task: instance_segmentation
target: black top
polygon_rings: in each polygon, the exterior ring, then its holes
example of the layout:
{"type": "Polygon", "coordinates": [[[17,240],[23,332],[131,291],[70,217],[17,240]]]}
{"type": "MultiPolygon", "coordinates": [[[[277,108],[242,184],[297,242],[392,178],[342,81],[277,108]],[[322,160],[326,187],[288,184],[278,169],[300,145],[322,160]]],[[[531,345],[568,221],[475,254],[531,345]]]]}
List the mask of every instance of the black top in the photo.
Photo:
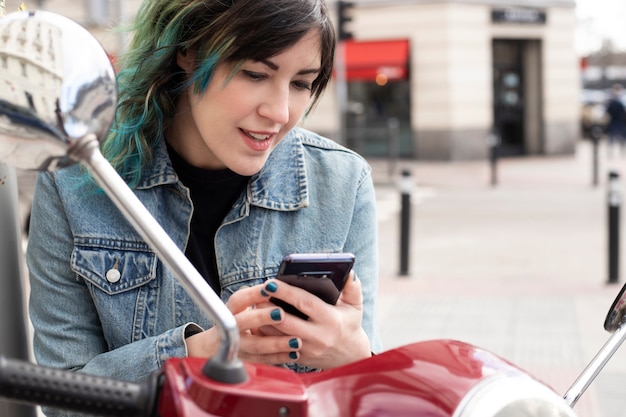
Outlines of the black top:
{"type": "Polygon", "coordinates": [[[246,186],[250,177],[239,175],[228,169],[216,170],[211,170],[195,167],[189,164],[168,144],[168,151],[174,168],[180,180],[189,190],[194,209],[191,221],[191,231],[185,254],[191,262],[216,292],[220,294],[220,288],[215,251],[215,235],[224,218],[246,186]]]}

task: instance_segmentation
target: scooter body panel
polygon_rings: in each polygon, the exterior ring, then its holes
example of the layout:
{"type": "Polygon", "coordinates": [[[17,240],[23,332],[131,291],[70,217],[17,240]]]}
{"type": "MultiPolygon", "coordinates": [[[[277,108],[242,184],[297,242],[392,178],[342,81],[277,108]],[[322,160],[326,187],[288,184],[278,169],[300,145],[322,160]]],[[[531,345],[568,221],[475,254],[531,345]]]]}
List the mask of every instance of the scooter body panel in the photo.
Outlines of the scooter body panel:
{"type": "Polygon", "coordinates": [[[508,362],[487,351],[462,342],[451,340],[431,340],[400,347],[345,366],[320,372],[297,374],[285,368],[246,363],[249,379],[245,383],[234,385],[224,384],[209,380],[201,373],[205,359],[193,358],[172,359],[165,364],[166,383],[162,392],[159,410],[162,417],[195,417],[212,416],[235,417],[243,416],[274,417],[286,416],[290,417],[319,416],[330,417],[399,416],[450,417],[466,394],[480,381],[497,373],[516,374],[524,372],[508,362]]]}

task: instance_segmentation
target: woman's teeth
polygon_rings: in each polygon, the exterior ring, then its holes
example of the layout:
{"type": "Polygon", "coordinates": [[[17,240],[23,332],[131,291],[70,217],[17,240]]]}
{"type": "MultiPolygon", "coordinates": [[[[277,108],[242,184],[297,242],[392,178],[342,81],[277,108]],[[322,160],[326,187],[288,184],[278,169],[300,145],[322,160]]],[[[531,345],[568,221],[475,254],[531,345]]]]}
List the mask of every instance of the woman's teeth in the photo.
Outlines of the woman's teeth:
{"type": "Polygon", "coordinates": [[[245,134],[253,139],[261,141],[269,139],[270,135],[264,134],[258,134],[246,131],[244,131],[245,134]]]}

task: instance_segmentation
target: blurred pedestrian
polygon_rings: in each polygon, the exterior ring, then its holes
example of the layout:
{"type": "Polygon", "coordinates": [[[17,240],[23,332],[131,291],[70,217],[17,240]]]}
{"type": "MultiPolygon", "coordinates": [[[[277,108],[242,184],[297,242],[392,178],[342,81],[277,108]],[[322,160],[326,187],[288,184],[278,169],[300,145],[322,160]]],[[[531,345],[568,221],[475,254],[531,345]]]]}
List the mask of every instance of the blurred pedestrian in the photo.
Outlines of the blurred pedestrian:
{"type": "Polygon", "coordinates": [[[611,97],[607,105],[607,109],[606,111],[609,118],[607,129],[608,145],[608,151],[609,157],[612,153],[612,148],[615,143],[619,142],[623,154],[626,149],[626,109],[622,101],[623,88],[621,84],[616,84],[612,86],[611,97]]]}

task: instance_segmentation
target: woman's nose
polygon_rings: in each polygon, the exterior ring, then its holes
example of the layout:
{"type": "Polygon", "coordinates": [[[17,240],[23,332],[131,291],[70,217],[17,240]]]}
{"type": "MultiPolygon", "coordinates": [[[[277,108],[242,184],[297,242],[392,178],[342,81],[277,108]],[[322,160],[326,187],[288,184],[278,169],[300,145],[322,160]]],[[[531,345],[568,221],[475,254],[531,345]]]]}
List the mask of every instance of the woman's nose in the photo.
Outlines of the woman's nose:
{"type": "Polygon", "coordinates": [[[289,92],[287,88],[286,91],[274,91],[268,94],[268,95],[259,107],[259,113],[260,115],[269,119],[278,124],[284,125],[288,123],[289,119],[289,92]]]}

